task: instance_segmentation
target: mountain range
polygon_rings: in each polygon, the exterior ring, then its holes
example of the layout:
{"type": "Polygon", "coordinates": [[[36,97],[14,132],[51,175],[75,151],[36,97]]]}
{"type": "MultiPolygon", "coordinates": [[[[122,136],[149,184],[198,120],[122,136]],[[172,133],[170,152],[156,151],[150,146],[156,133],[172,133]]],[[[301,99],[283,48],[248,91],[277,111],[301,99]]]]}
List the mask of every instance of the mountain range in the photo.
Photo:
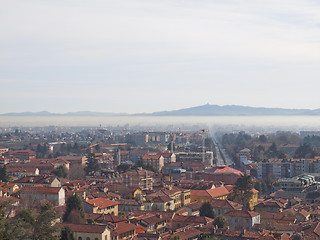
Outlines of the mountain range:
{"type": "Polygon", "coordinates": [[[204,105],[193,107],[176,110],[168,111],[164,111],[149,113],[138,113],[136,114],[118,113],[94,112],[90,111],[85,111],[62,113],[51,113],[46,111],[36,112],[32,112],[10,113],[0,114],[0,116],[287,116],[320,115],[320,109],[310,110],[312,109],[296,109],[274,108],[254,107],[235,105],[225,105],[223,106],[206,104],[204,105]]]}

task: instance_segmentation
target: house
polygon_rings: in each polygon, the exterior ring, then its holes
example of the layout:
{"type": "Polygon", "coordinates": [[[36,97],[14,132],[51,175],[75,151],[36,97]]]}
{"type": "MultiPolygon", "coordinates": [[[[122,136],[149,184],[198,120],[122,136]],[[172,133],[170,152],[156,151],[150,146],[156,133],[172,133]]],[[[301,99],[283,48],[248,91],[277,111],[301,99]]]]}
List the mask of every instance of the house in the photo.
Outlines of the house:
{"type": "Polygon", "coordinates": [[[151,167],[157,171],[160,172],[164,166],[164,158],[161,154],[157,153],[146,153],[142,158],[142,162],[147,166],[151,167]]]}
{"type": "Polygon", "coordinates": [[[127,187],[139,188],[142,190],[152,190],[153,186],[153,180],[152,176],[155,174],[151,171],[150,171],[140,168],[133,170],[123,173],[122,176],[124,184],[127,187]]]}
{"type": "Polygon", "coordinates": [[[200,239],[201,235],[202,237],[202,232],[199,230],[193,227],[189,227],[185,228],[177,229],[173,234],[171,239],[177,238],[181,240],[195,240],[200,239]]]}
{"type": "Polygon", "coordinates": [[[283,213],[284,212],[259,212],[260,216],[260,223],[262,227],[270,225],[279,224],[292,224],[296,223],[297,219],[295,216],[283,213]]]}
{"type": "Polygon", "coordinates": [[[134,236],[136,236],[136,230],[138,227],[134,224],[129,223],[125,222],[118,222],[120,223],[110,224],[112,226],[111,233],[111,239],[114,240],[126,240],[133,239],[134,236]]]}
{"type": "Polygon", "coordinates": [[[36,153],[34,151],[30,150],[19,150],[15,151],[9,151],[4,153],[4,156],[7,158],[13,158],[18,159],[22,162],[30,162],[31,160],[36,158],[36,153]]]}
{"type": "Polygon", "coordinates": [[[74,239],[77,240],[110,240],[111,238],[111,233],[110,228],[106,225],[98,225],[78,224],[67,224],[65,223],[60,226],[62,227],[66,226],[70,228],[74,235],[74,239]]]}
{"type": "Polygon", "coordinates": [[[232,210],[224,214],[226,220],[227,220],[231,230],[240,230],[244,229],[248,230],[252,230],[253,226],[257,224],[260,224],[260,214],[256,212],[252,211],[238,210],[232,210]]]}
{"type": "Polygon", "coordinates": [[[145,210],[149,210],[164,211],[171,211],[175,210],[175,206],[174,199],[169,197],[166,195],[162,195],[155,197],[145,202],[144,201],[145,206],[145,210]]]}
{"type": "Polygon", "coordinates": [[[25,164],[11,164],[11,163],[6,165],[7,172],[9,176],[15,177],[19,178],[27,176],[35,176],[39,175],[39,170],[37,167],[29,166],[25,166],[25,164]]]}
{"type": "Polygon", "coordinates": [[[70,170],[75,169],[79,166],[85,166],[87,162],[87,157],[85,156],[61,156],[57,158],[57,160],[61,160],[66,161],[70,164],[69,165],[70,170]]]}
{"type": "Polygon", "coordinates": [[[59,179],[57,177],[53,176],[25,176],[27,177],[23,177],[12,182],[20,186],[24,187],[25,186],[31,186],[42,185],[46,187],[61,187],[61,183],[59,179]]]}
{"type": "Polygon", "coordinates": [[[55,206],[60,206],[65,205],[65,190],[61,187],[45,187],[41,185],[38,186],[28,187],[21,188],[20,197],[22,201],[26,201],[28,203],[35,204],[39,204],[41,200],[45,199],[50,202],[55,206]]]}
{"type": "Polygon", "coordinates": [[[153,233],[162,233],[166,231],[166,227],[168,220],[164,215],[160,214],[156,214],[156,215],[147,216],[139,220],[139,222],[138,222],[142,227],[146,229],[146,232],[153,233]]]}
{"type": "Polygon", "coordinates": [[[90,200],[84,201],[84,209],[86,213],[98,213],[103,214],[101,213],[108,214],[112,214],[116,216],[118,216],[118,202],[103,198],[96,198],[90,200]]]}
{"type": "Polygon", "coordinates": [[[162,196],[166,196],[174,200],[174,208],[177,209],[183,206],[190,204],[191,194],[190,195],[190,190],[186,189],[182,189],[175,186],[167,186],[153,193],[148,195],[147,198],[149,200],[155,197],[162,196]]]}
{"type": "Polygon", "coordinates": [[[276,200],[272,199],[268,199],[262,202],[261,202],[255,206],[255,211],[260,212],[282,212],[284,208],[284,204],[276,200]]]}
{"type": "Polygon", "coordinates": [[[171,225],[171,230],[175,230],[184,227],[189,226],[193,224],[200,225],[200,224],[205,225],[207,225],[213,222],[215,220],[213,219],[208,217],[200,216],[185,216],[177,214],[176,213],[173,217],[171,225]]]}
{"type": "Polygon", "coordinates": [[[142,202],[134,200],[135,199],[120,199],[118,200],[119,204],[118,207],[118,211],[122,213],[127,213],[132,211],[141,210],[141,211],[145,210],[145,206],[142,202]]]}
{"type": "Polygon", "coordinates": [[[206,202],[210,202],[214,199],[219,199],[223,200],[227,198],[229,194],[230,193],[226,187],[223,186],[221,187],[211,189],[203,190],[190,190],[191,194],[191,202],[198,202],[202,203],[206,202]]]}
{"type": "Polygon", "coordinates": [[[10,197],[11,195],[19,190],[19,186],[17,184],[13,183],[6,183],[0,182],[0,188],[4,190],[10,197]]]}
{"type": "Polygon", "coordinates": [[[216,165],[211,168],[207,169],[204,170],[201,174],[202,179],[209,181],[219,181],[223,182],[227,185],[234,185],[237,180],[240,176],[243,176],[243,173],[240,171],[224,165],[216,165]]]}
{"type": "Polygon", "coordinates": [[[183,210],[184,208],[187,212],[189,217],[190,216],[199,216],[200,212],[200,210],[199,212],[201,205],[202,207],[202,203],[198,202],[194,202],[182,207],[183,210]]]}
{"type": "Polygon", "coordinates": [[[214,199],[211,201],[211,205],[212,205],[214,210],[217,216],[218,215],[223,215],[228,212],[232,210],[242,210],[242,206],[243,207],[241,204],[225,199],[224,200],[218,199],[214,199]]]}
{"type": "Polygon", "coordinates": [[[165,165],[171,163],[176,162],[176,155],[174,153],[168,152],[164,152],[160,154],[162,155],[164,159],[164,163],[165,165]]]}

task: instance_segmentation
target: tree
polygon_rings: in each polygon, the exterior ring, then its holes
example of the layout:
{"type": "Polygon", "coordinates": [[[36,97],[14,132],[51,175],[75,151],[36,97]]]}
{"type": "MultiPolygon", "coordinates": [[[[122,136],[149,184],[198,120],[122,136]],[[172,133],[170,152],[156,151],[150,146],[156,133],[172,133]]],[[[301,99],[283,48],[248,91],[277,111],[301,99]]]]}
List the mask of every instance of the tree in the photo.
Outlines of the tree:
{"type": "Polygon", "coordinates": [[[276,144],[273,142],[271,146],[269,148],[267,152],[268,156],[271,157],[277,157],[278,153],[278,150],[276,144]]]}
{"type": "Polygon", "coordinates": [[[7,173],[6,167],[5,165],[2,167],[0,167],[0,180],[4,182],[8,182],[9,181],[9,177],[7,173]]]}
{"type": "Polygon", "coordinates": [[[131,169],[131,166],[130,165],[126,163],[123,163],[118,166],[117,167],[117,171],[120,172],[126,172],[131,169]]]}
{"type": "Polygon", "coordinates": [[[98,161],[95,157],[94,153],[89,153],[87,163],[87,165],[85,169],[87,175],[91,175],[92,174],[99,169],[99,165],[98,161]]]}
{"type": "Polygon", "coordinates": [[[68,221],[72,220],[70,218],[71,213],[75,211],[79,213],[80,219],[81,217],[80,221],[85,219],[85,214],[82,200],[80,196],[76,193],[68,197],[68,198],[66,202],[66,210],[63,217],[63,221],[68,221]]]}
{"type": "Polygon", "coordinates": [[[200,240],[219,240],[215,237],[214,237],[207,233],[205,233],[200,236],[200,240]]]}
{"type": "Polygon", "coordinates": [[[267,141],[267,137],[264,135],[260,135],[259,137],[259,141],[262,143],[266,143],[267,141]]]}
{"type": "Polygon", "coordinates": [[[53,224],[53,220],[54,221],[56,217],[56,213],[55,212],[50,204],[46,204],[42,206],[41,205],[40,213],[37,217],[35,222],[34,225],[34,230],[33,239],[36,240],[54,240],[55,238],[54,233],[56,232],[56,228],[53,224]]]}
{"type": "Polygon", "coordinates": [[[75,240],[74,237],[72,230],[71,231],[70,227],[66,226],[61,230],[61,240],[75,240]]]}
{"type": "Polygon", "coordinates": [[[218,215],[214,220],[213,224],[216,226],[218,226],[218,228],[224,228],[228,226],[228,224],[226,220],[222,215],[218,215]]]}
{"type": "Polygon", "coordinates": [[[253,184],[251,176],[249,175],[244,174],[244,175],[238,178],[233,189],[233,192],[232,197],[234,201],[240,201],[240,202],[243,206],[244,209],[249,209],[250,207],[250,200],[252,196],[252,192],[253,184]]]}
{"type": "Polygon", "coordinates": [[[65,168],[63,166],[59,166],[59,167],[52,170],[52,173],[56,175],[58,177],[65,178],[67,176],[67,172],[65,168]]]}
{"type": "Polygon", "coordinates": [[[213,218],[215,217],[215,213],[213,208],[211,204],[207,202],[206,202],[204,203],[203,203],[199,210],[200,212],[200,216],[204,216],[206,217],[213,218]]]}
{"type": "Polygon", "coordinates": [[[303,144],[303,145],[296,149],[294,157],[297,158],[314,158],[314,157],[316,154],[310,145],[306,143],[303,144]]]}

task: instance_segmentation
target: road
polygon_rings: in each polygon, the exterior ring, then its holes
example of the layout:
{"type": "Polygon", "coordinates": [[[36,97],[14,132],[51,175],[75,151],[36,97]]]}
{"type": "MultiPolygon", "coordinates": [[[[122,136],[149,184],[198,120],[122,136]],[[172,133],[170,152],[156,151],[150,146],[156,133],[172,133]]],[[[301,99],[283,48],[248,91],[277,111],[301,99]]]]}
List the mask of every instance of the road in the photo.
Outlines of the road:
{"type": "Polygon", "coordinates": [[[225,165],[229,166],[235,163],[231,160],[231,159],[226,152],[226,151],[218,141],[213,137],[212,138],[215,145],[216,159],[216,164],[219,165],[225,165]]]}

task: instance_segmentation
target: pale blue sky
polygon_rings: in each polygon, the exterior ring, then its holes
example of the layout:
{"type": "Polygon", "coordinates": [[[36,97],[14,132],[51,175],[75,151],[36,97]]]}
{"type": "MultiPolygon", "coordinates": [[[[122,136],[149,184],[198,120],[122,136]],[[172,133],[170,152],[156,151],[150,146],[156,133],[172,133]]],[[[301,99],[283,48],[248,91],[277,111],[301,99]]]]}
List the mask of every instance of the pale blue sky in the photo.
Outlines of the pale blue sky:
{"type": "Polygon", "coordinates": [[[84,110],[106,112],[148,112],[177,109],[210,103],[222,105],[231,104],[254,106],[296,108],[320,108],[320,1],[306,0],[143,0],[0,0],[0,53],[1,113],[10,112],[35,111],[67,112],[84,110]]]}

